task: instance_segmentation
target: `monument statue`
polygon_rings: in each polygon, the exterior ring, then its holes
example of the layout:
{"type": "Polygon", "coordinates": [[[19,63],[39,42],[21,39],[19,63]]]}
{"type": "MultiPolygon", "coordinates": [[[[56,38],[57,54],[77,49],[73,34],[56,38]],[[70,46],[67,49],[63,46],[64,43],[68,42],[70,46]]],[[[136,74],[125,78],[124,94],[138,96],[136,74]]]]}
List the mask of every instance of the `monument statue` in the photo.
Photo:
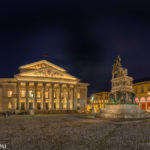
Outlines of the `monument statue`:
{"type": "Polygon", "coordinates": [[[133,88],[132,89],[133,84],[132,81],[133,83],[133,78],[129,77],[127,72],[127,69],[122,67],[121,63],[121,59],[119,55],[115,60],[112,68],[112,81],[111,79],[112,84],[112,88],[111,92],[109,96],[110,101],[108,102],[111,104],[133,104],[134,102],[134,96],[135,96],[133,88]]]}
{"type": "Polygon", "coordinates": [[[119,55],[115,60],[112,69],[112,78],[111,82],[112,86],[111,91],[109,95],[109,102],[103,110],[100,115],[101,117],[108,118],[144,118],[145,116],[145,111],[139,109],[138,105],[134,103],[136,102],[134,101],[135,97],[135,94],[133,88],[133,78],[128,76],[128,74],[127,69],[122,67],[121,63],[121,59],[119,55]]]}
{"type": "Polygon", "coordinates": [[[113,65],[112,74],[112,78],[114,78],[123,76],[127,76],[127,69],[122,67],[121,64],[121,59],[119,55],[115,60],[113,65]]]}

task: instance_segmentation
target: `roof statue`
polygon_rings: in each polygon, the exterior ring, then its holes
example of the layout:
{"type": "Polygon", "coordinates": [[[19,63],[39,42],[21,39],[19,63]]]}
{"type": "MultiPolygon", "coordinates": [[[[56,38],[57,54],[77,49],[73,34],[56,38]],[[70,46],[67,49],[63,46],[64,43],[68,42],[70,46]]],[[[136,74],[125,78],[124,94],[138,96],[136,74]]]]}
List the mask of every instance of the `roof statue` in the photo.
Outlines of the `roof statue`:
{"type": "Polygon", "coordinates": [[[114,78],[123,76],[127,76],[128,72],[127,74],[127,69],[122,67],[121,64],[121,59],[119,55],[115,60],[113,65],[112,74],[112,78],[114,78]]]}

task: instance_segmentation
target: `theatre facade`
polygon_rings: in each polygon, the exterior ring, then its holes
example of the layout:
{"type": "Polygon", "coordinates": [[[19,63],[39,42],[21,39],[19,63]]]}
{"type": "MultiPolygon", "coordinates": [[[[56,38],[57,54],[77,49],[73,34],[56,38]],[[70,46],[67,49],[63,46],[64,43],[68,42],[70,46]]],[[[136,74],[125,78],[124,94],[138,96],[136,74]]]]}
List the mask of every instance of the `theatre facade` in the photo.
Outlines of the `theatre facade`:
{"type": "Polygon", "coordinates": [[[87,83],[81,83],[79,79],[69,74],[68,74],[66,70],[49,62],[46,60],[42,60],[37,62],[36,62],[19,67],[19,73],[15,75],[14,74],[14,78],[0,78],[0,112],[2,112],[12,110],[19,112],[22,111],[35,110],[39,111],[64,110],[74,110],[81,111],[81,112],[85,110],[87,102],[87,88],[89,84],[87,83]]]}

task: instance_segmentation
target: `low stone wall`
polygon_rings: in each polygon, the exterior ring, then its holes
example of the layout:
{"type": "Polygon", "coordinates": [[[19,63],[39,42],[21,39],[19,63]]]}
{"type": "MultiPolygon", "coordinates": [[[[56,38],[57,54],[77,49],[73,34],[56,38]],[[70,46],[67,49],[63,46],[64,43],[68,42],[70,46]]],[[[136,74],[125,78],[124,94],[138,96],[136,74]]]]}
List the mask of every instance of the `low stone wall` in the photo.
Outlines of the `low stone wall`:
{"type": "Polygon", "coordinates": [[[139,109],[138,105],[132,104],[123,104],[121,105],[106,105],[106,107],[100,114],[101,117],[106,118],[117,118],[115,119],[120,118],[126,119],[131,118],[129,119],[136,118],[143,118],[147,117],[146,114],[146,112],[142,110],[139,109]]]}

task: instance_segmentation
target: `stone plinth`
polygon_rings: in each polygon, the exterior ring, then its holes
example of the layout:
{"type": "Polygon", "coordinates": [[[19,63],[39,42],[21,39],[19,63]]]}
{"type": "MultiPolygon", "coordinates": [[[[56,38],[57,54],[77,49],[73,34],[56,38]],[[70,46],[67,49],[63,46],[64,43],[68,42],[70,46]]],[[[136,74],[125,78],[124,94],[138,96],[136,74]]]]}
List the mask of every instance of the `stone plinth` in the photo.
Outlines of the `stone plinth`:
{"type": "Polygon", "coordinates": [[[146,117],[145,113],[147,113],[143,110],[140,110],[138,106],[139,105],[133,104],[120,104],[116,105],[106,105],[106,108],[104,109],[103,110],[100,115],[100,116],[104,118],[119,119],[125,119],[140,118],[144,118],[146,117]]]}

